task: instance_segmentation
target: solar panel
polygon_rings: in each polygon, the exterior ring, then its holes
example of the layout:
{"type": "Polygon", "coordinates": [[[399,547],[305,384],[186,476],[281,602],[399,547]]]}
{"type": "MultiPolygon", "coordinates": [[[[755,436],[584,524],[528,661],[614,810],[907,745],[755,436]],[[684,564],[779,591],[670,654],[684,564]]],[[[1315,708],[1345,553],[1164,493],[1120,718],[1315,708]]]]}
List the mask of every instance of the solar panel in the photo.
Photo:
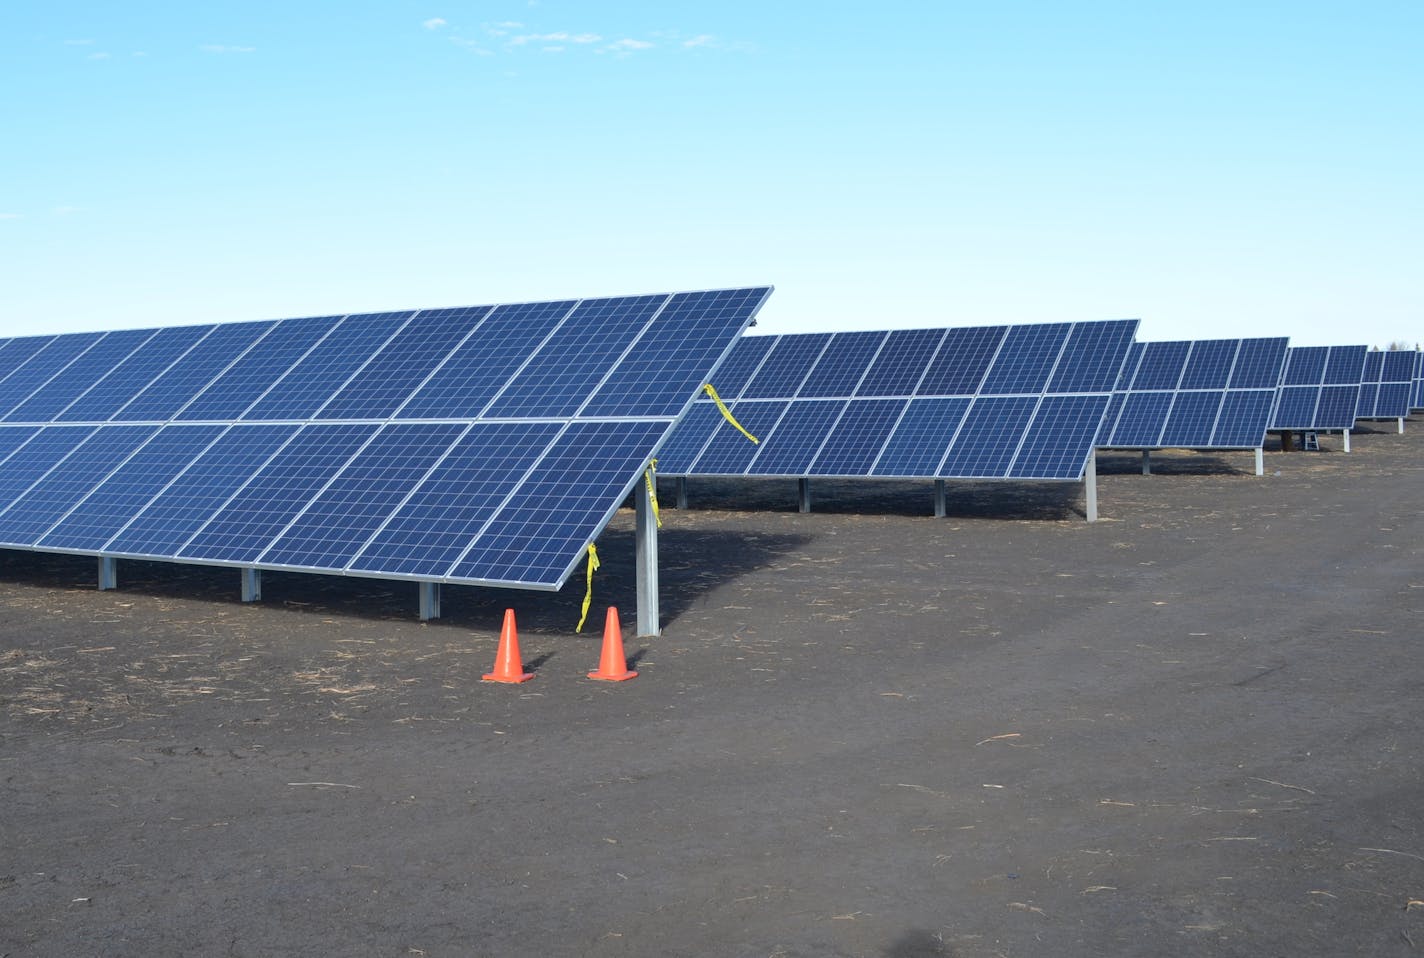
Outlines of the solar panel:
{"type": "Polygon", "coordinates": [[[640,477],[642,470],[771,292],[761,287],[638,296],[424,310],[5,340],[0,346],[0,547],[447,582],[557,590],[640,477]]]}
{"type": "Polygon", "coordinates": [[[1408,416],[1412,397],[1415,368],[1417,357],[1414,350],[1375,351],[1366,352],[1356,412],[1356,419],[1401,419],[1408,416]]]}
{"type": "Polygon", "coordinates": [[[1082,480],[1098,426],[1136,330],[1137,319],[1099,322],[759,336],[741,339],[713,383],[738,422],[760,441],[754,445],[727,422],[708,397],[698,401],[658,455],[661,476],[855,477],[1082,480]]]}
{"type": "Polygon", "coordinates": [[[1284,338],[1260,338],[1139,343],[1133,343],[1097,445],[1104,448],[1149,450],[1163,448],[1212,449],[1260,448],[1264,442],[1289,342],[1284,338]]]}
{"type": "Polygon", "coordinates": [[[1418,409],[1424,409],[1424,351],[1415,349],[1415,362],[1414,377],[1410,402],[1411,410],[1418,409]]]}
{"type": "Polygon", "coordinates": [[[1289,347],[1271,424],[1272,430],[1315,431],[1349,430],[1354,424],[1363,367],[1367,350],[1363,345],[1325,347],[1289,347]]]}

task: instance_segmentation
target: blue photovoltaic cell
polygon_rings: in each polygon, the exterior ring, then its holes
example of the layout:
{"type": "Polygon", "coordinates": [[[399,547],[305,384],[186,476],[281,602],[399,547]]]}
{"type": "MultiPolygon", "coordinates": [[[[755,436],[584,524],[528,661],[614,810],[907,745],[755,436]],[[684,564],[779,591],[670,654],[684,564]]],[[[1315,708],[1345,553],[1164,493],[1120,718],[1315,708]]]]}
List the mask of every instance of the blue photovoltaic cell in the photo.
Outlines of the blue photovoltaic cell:
{"type": "MultiPolygon", "coordinates": [[[[1282,386],[1278,393],[1277,408],[1273,421],[1273,428],[1298,428],[1302,429],[1323,428],[1316,425],[1316,409],[1321,397],[1321,386],[1282,386]],[[1286,423],[1305,424],[1293,427],[1284,427],[1286,423]]],[[[1353,411],[1359,387],[1355,387],[1350,401],[1351,419],[1353,421],[1353,411]]]]}
{"type": "Polygon", "coordinates": [[[169,425],[160,430],[91,492],[37,543],[42,547],[82,552],[99,550],[134,516],[221,434],[223,427],[216,425],[169,425]]]}
{"type": "Polygon", "coordinates": [[[605,524],[634,483],[641,479],[640,470],[652,445],[663,435],[668,425],[657,422],[589,422],[572,423],[498,512],[485,531],[450,573],[454,578],[485,581],[535,583],[553,587],[563,582],[574,565],[583,559],[583,545],[590,540],[588,530],[605,524]]]}
{"type": "Polygon", "coordinates": [[[1091,395],[1049,395],[1042,400],[1027,431],[1009,474],[1014,478],[1055,479],[1081,479],[1096,431],[1109,400],[1106,394],[1091,395]],[[1077,437],[1078,442],[1065,442],[1063,437],[1077,437]]]}
{"type": "Polygon", "coordinates": [[[24,363],[10,373],[0,384],[0,415],[7,415],[97,342],[104,335],[99,332],[56,337],[39,350],[24,363]]]}
{"type": "Polygon", "coordinates": [[[941,478],[1003,478],[1013,461],[1038,402],[1038,397],[1021,396],[1003,397],[985,397],[975,401],[963,423],[955,443],[936,475],[941,478]]]}
{"type": "Polygon", "coordinates": [[[665,303],[665,296],[644,296],[582,301],[494,400],[483,414],[488,418],[519,417],[567,417],[577,413],[609,370],[640,335],[647,324],[665,303]]]}
{"type": "Polygon", "coordinates": [[[159,494],[102,548],[109,553],[153,558],[172,557],[284,443],[296,433],[298,425],[246,425],[232,427],[208,447],[159,494]]]}
{"type": "Polygon", "coordinates": [[[945,336],[944,329],[892,330],[855,393],[859,396],[909,396],[914,394],[920,381],[926,374],[929,361],[933,358],[945,336]]]}
{"type": "Polygon", "coordinates": [[[383,522],[400,506],[432,467],[468,427],[462,424],[399,423],[386,426],[345,468],[258,559],[265,565],[331,568],[343,568],[383,522]]]}
{"type": "Polygon", "coordinates": [[[39,426],[2,426],[0,430],[0,468],[3,468],[5,461],[39,431],[39,426]]]}
{"type": "Polygon", "coordinates": [[[59,414],[112,369],[121,363],[155,333],[154,329],[111,332],[107,334],[13,409],[5,418],[9,421],[24,422],[46,422],[56,418],[59,414]]]}
{"type": "Polygon", "coordinates": [[[1213,445],[1221,447],[1253,447],[1262,445],[1264,441],[1265,425],[1269,422],[1276,395],[1275,389],[1229,390],[1225,395],[1213,437],[1213,445]]]}
{"type": "Polygon", "coordinates": [[[560,432],[557,423],[475,424],[349,565],[350,569],[429,577],[444,576],[560,432]]]}
{"type": "Polygon", "coordinates": [[[1111,441],[1103,445],[1132,448],[1160,447],[1162,433],[1173,403],[1174,393],[1166,391],[1123,394],[1124,399],[1116,421],[1116,429],[1110,434],[1111,441]]]}
{"type": "Polygon", "coordinates": [[[856,477],[869,475],[894,426],[907,406],[908,401],[903,399],[857,399],[851,401],[825,441],[809,470],[809,474],[856,477]]]}
{"type": "Polygon", "coordinates": [[[101,422],[107,420],[163,373],[198,341],[213,331],[217,326],[185,326],[160,329],[147,341],[55,417],[56,421],[71,422],[101,422]]]}
{"type": "Polygon", "coordinates": [[[51,342],[56,337],[50,336],[33,336],[7,340],[4,350],[0,352],[0,387],[3,387],[4,382],[33,356],[51,342]]]}
{"type": "Polygon", "coordinates": [[[652,328],[637,340],[629,354],[621,360],[580,414],[584,416],[673,416],[685,408],[687,397],[702,385],[707,372],[728,349],[728,342],[742,327],[747,311],[757,309],[768,293],[764,290],[731,290],[677,294],[661,312],[652,328]]]}
{"type": "Polygon", "coordinates": [[[1369,419],[1374,418],[1374,412],[1377,406],[1380,388],[1380,384],[1376,382],[1362,382],[1359,388],[1355,419],[1369,419]]]}
{"type": "MultiPolygon", "coordinates": [[[[741,475],[756,454],[758,446],[751,442],[740,432],[725,422],[714,424],[714,431],[704,450],[693,465],[692,472],[702,475],[741,475]]],[[[732,409],[735,418],[751,435],[762,441],[769,435],[788,406],[788,402],[741,400],[732,409]]]]}
{"type": "Polygon", "coordinates": [[[834,398],[854,395],[875,354],[883,343],[887,334],[883,332],[852,332],[836,333],[798,393],[799,398],[834,398]]]}
{"type": "Polygon", "coordinates": [[[112,419],[116,421],[167,421],[275,325],[272,321],[250,323],[236,323],[219,326],[165,371],[163,375],[121,408],[112,419]]]}
{"type": "Polygon", "coordinates": [[[967,398],[913,399],[891,434],[873,470],[875,476],[908,478],[934,476],[946,450],[950,446],[971,403],[967,398]]]}
{"type": "MultiPolygon", "coordinates": [[[[1058,362],[1048,389],[1049,393],[1106,393],[1115,387],[1121,371],[1123,351],[1131,346],[1135,328],[1129,324],[1118,322],[1078,323],[1073,329],[1072,335],[1058,362]]],[[[1091,409],[1091,405],[1073,408],[1091,409]]],[[[1075,420],[1074,431],[1079,428],[1075,420]]]]}
{"type": "Polygon", "coordinates": [[[324,424],[307,425],[215,514],[178,553],[181,557],[233,562],[252,563],[308,502],[332,479],[379,427],[369,424],[324,424]]]}
{"type": "Polygon", "coordinates": [[[1289,347],[1286,366],[1282,378],[1282,384],[1293,386],[1301,385],[1318,386],[1324,381],[1327,359],[1331,347],[1289,347]]]}
{"type": "Polygon", "coordinates": [[[342,317],[332,316],[290,320],[283,322],[263,339],[261,347],[243,355],[179,412],[176,419],[188,421],[216,420],[221,421],[236,419],[314,346],[333,329],[342,317]]]}
{"type": "Polygon", "coordinates": [[[1415,359],[1414,376],[1410,404],[1412,409],[1424,408],[1424,351],[1415,351],[1415,359]]]}
{"type": "Polygon", "coordinates": [[[760,288],[383,313],[0,341],[0,409],[49,426],[0,425],[0,532],[8,545],[122,556],[556,589],[599,532],[771,292],[760,288]]]}
{"type": "Polygon", "coordinates": [[[831,334],[803,334],[805,335],[777,337],[777,342],[769,355],[741,393],[741,398],[791,398],[796,395],[815,361],[829,343],[831,334]]]}
{"type": "Polygon", "coordinates": [[[474,310],[444,310],[421,314],[419,322],[411,321],[385,345],[371,360],[356,373],[340,392],[313,415],[322,419],[378,419],[387,417],[398,408],[422,385],[438,363],[463,342],[487,312],[487,308],[474,310]]]}
{"type": "Polygon", "coordinates": [[[730,354],[717,370],[713,387],[726,402],[739,397],[749,380],[757,371],[771,349],[780,339],[775,336],[745,336],[735,342],[730,354]]]}
{"type": "Polygon", "coordinates": [[[799,400],[792,403],[769,436],[763,439],[751,464],[751,470],[758,475],[806,475],[815,455],[845,406],[845,400],[799,400]]]}
{"type": "Polygon", "coordinates": [[[996,361],[980,391],[984,393],[1041,393],[1046,389],[1050,376],[1059,361],[1072,324],[1056,323],[1028,326],[1011,327],[999,351],[1004,361],[996,361]]]}
{"type": "Polygon", "coordinates": [[[6,458],[0,471],[0,504],[9,504],[24,494],[48,473],[66,456],[95,431],[91,426],[51,426],[39,430],[6,458]]]}
{"type": "Polygon", "coordinates": [[[687,474],[723,419],[721,411],[711,402],[695,403],[657,454],[657,472],[672,475],[687,474]]]}
{"type": "Polygon", "coordinates": [[[311,418],[353,374],[371,358],[414,315],[409,310],[348,316],[324,339],[273,385],[267,393],[240,417],[244,420],[303,420],[311,418]]]}
{"type": "Polygon", "coordinates": [[[1281,430],[1347,430],[1354,424],[1366,351],[1364,346],[1340,347],[1290,347],[1285,365],[1270,428],[1281,430]]]}
{"type": "Polygon", "coordinates": [[[22,495],[10,501],[0,514],[0,543],[30,545],[61,518],[156,430],[151,426],[126,426],[97,430],[70,452],[22,495]]]}
{"type": "Polygon", "coordinates": [[[1261,447],[1264,440],[1287,357],[1288,341],[1284,338],[1258,338],[1250,339],[1138,343],[1133,346],[1118,389],[1099,436],[1098,446],[1120,449],[1176,447],[1197,449],[1261,447]]]}
{"type": "Polygon", "coordinates": [[[499,390],[529,357],[532,348],[543,341],[574,307],[574,300],[542,303],[502,305],[490,310],[478,329],[478,334],[462,344],[399,411],[401,418],[468,418],[477,416],[499,390]]]}
{"type": "Polygon", "coordinates": [[[1210,447],[1216,422],[1224,397],[1224,392],[1217,390],[1177,392],[1160,441],[1164,447],[1203,448],[1210,447]]]}
{"type": "Polygon", "coordinates": [[[916,391],[919,396],[950,395],[972,395],[977,393],[1010,327],[988,327],[952,328],[945,332],[939,349],[926,371],[916,391]]]}
{"type": "Polygon", "coordinates": [[[1194,341],[1179,385],[1179,389],[1223,389],[1227,386],[1235,357],[1239,348],[1240,340],[1205,340],[1194,341]]]}
{"type": "Polygon", "coordinates": [[[1330,385],[1342,385],[1357,384],[1364,381],[1363,370],[1368,348],[1362,345],[1339,347],[1329,347],[1329,357],[1327,362],[1324,383],[1330,385]]]}

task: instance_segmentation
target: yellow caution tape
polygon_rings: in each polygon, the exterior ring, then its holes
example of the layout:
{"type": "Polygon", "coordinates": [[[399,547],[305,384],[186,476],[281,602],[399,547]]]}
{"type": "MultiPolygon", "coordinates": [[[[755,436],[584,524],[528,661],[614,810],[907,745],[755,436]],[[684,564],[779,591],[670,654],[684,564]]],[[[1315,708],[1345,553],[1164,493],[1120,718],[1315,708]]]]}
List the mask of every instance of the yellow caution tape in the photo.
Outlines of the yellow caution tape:
{"type": "Polygon", "coordinates": [[[652,458],[645,474],[645,480],[650,500],[652,511],[657,528],[661,528],[661,523],[654,476],[658,459],[652,458]]]}
{"type": "Polygon", "coordinates": [[[592,594],[593,575],[600,565],[595,545],[591,542],[588,547],[587,584],[586,594],[582,603],[581,616],[576,628],[576,632],[581,632],[591,604],[592,594]]]}
{"type": "Polygon", "coordinates": [[[734,417],[712,385],[704,384],[703,389],[715,403],[727,421],[750,440],[754,444],[759,444],[759,440],[745,429],[734,417]]]}

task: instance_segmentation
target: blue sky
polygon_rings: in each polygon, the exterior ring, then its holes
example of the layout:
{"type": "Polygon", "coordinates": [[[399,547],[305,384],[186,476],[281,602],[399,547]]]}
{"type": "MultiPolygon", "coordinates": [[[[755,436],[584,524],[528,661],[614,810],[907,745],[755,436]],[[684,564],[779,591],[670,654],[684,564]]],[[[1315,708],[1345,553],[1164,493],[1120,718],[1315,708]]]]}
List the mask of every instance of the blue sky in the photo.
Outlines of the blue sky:
{"type": "Polygon", "coordinates": [[[419,0],[178,4],[11,0],[0,7],[0,334],[10,335],[764,284],[778,287],[761,314],[760,331],[785,332],[1141,317],[1141,339],[1287,335],[1298,345],[1424,340],[1424,2],[1075,2],[692,3],[419,0]]]}

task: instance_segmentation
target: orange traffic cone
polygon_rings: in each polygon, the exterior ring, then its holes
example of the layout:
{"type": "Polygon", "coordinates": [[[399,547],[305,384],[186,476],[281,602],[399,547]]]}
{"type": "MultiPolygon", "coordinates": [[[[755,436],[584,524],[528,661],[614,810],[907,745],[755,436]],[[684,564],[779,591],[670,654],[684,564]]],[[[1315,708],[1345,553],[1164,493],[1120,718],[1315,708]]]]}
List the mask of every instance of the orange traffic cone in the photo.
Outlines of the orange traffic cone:
{"type": "Polygon", "coordinates": [[[532,679],[534,675],[523,671],[521,656],[516,631],[514,611],[506,609],[493,673],[482,675],[484,681],[507,683],[521,683],[532,679]]]}
{"type": "Polygon", "coordinates": [[[607,681],[624,681],[636,677],[638,673],[628,669],[621,636],[621,628],[616,608],[610,606],[607,613],[601,660],[598,671],[588,673],[588,678],[607,681]]]}

